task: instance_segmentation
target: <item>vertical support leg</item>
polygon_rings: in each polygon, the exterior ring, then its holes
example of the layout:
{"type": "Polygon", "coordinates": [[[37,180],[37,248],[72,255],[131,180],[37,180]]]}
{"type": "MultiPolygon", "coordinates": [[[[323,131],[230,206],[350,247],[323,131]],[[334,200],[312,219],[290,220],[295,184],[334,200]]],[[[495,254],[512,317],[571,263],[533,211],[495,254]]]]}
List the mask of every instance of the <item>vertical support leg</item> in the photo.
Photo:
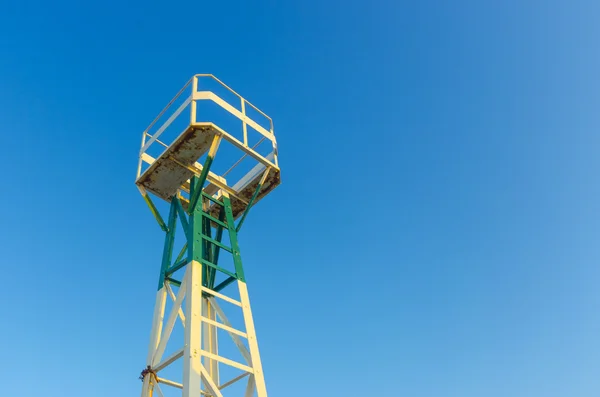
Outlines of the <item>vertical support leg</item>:
{"type": "Polygon", "coordinates": [[[254,374],[250,378],[248,388],[250,388],[250,381],[254,381],[258,397],[267,397],[267,393],[258,346],[250,304],[246,283],[242,281],[238,280],[238,284],[243,314],[246,330],[248,342],[254,374]]]}
{"type": "Polygon", "coordinates": [[[185,314],[186,318],[184,342],[183,383],[183,397],[199,397],[201,394],[201,378],[202,374],[201,351],[201,328],[202,324],[201,320],[202,312],[202,266],[200,262],[193,260],[187,265],[189,273],[186,278],[187,288],[185,302],[185,314]]]}
{"type": "Polygon", "coordinates": [[[166,288],[164,287],[157,291],[152,326],[151,334],[147,357],[146,365],[152,365],[153,358],[159,343],[162,333],[163,324],[166,301],[166,288]]]}
{"type": "MultiPolygon", "coordinates": [[[[166,300],[166,290],[164,286],[157,291],[150,339],[147,356],[146,365],[151,367],[153,358],[159,343],[162,333],[166,300]]],[[[152,379],[152,374],[146,374],[143,380],[142,397],[151,397],[153,388],[152,379]]]]}

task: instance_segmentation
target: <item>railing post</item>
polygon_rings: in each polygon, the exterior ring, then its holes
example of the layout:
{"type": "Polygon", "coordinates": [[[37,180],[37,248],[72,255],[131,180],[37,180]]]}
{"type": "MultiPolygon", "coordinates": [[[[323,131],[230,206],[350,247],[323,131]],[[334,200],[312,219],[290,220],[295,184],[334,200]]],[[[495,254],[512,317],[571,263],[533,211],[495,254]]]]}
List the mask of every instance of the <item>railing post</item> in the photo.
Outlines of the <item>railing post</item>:
{"type": "Polygon", "coordinates": [[[243,119],[242,117],[243,131],[243,142],[244,146],[248,147],[247,128],[246,120],[245,105],[245,101],[244,99],[240,97],[241,99],[241,108],[243,119]]]}
{"type": "MultiPolygon", "coordinates": [[[[272,140],[272,146],[274,150],[273,151],[274,156],[273,161],[276,167],[277,166],[278,168],[278,152],[277,145],[276,141],[272,140]]],[[[270,122],[270,131],[272,138],[274,135],[274,128],[272,119],[269,118],[270,122]]]]}
{"type": "Polygon", "coordinates": [[[194,124],[197,120],[196,115],[196,101],[194,98],[195,93],[198,91],[198,77],[194,76],[192,81],[192,85],[190,113],[190,124],[194,124]]]}
{"type": "Polygon", "coordinates": [[[142,162],[142,155],[144,152],[143,148],[144,148],[146,142],[146,138],[147,134],[145,130],[143,133],[141,146],[138,164],[138,166],[136,178],[139,178],[140,174],[141,176],[142,162]]]}

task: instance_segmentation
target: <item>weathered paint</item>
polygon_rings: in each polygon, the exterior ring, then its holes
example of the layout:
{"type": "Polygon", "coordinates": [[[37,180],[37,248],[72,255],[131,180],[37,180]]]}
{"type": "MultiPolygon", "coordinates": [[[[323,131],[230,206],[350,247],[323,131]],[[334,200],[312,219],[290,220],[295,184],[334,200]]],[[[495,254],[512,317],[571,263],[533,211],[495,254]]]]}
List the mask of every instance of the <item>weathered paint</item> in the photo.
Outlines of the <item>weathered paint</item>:
{"type": "MultiPolygon", "coordinates": [[[[141,176],[139,170],[137,184],[157,222],[166,233],[157,299],[147,362],[155,372],[149,373],[144,377],[142,397],[151,397],[153,390],[162,395],[157,383],[181,388],[184,397],[189,397],[209,393],[216,397],[222,397],[220,390],[247,377],[246,397],[257,393],[258,397],[267,397],[237,236],[251,208],[279,184],[279,170],[275,153],[266,158],[259,156],[250,148],[230,140],[231,136],[210,123],[197,123],[193,117],[188,131],[184,131],[157,160],[146,161],[150,156],[143,149],[139,160],[151,165],[141,176]],[[259,165],[231,187],[223,177],[210,171],[221,136],[258,161],[259,165]],[[218,355],[218,341],[216,337],[216,327],[229,332],[247,365],[218,355]],[[169,357],[162,358],[177,316],[184,322],[184,348],[169,357]],[[232,304],[228,310],[242,310],[245,331],[233,328],[215,300],[222,299],[232,304]],[[157,377],[158,372],[179,360],[183,361],[183,383],[157,377]],[[166,224],[145,189],[171,203],[169,217],[166,224]],[[249,372],[220,383],[217,363],[249,372]],[[177,217],[187,240],[172,263],[177,217]],[[222,249],[233,255],[234,271],[219,266],[219,257],[222,249]],[[167,321],[164,325],[166,289],[173,302],[167,321]],[[185,275],[181,282],[171,277],[174,272],[185,267],[185,275]],[[226,274],[226,278],[215,286],[216,272],[226,274]],[[230,247],[222,243],[224,230],[229,233],[230,247]],[[195,161],[208,150],[204,167],[195,161]],[[239,303],[231,295],[235,284],[239,292],[239,303]],[[180,196],[180,191],[190,192],[189,201],[180,196]],[[241,338],[247,339],[249,350],[241,343],[241,338]],[[171,286],[179,286],[176,298],[171,286]],[[241,217],[237,227],[233,221],[241,217]],[[208,206],[210,200],[217,204],[208,206]]],[[[194,82],[192,97],[193,106],[199,96],[194,82]]],[[[251,126],[253,121],[247,119],[242,109],[243,123],[251,126]]],[[[270,134],[275,148],[271,122],[270,134]]]]}
{"type": "Polygon", "coordinates": [[[144,191],[142,195],[151,212],[156,220],[163,231],[168,232],[168,228],[164,221],[147,192],[144,191]]]}

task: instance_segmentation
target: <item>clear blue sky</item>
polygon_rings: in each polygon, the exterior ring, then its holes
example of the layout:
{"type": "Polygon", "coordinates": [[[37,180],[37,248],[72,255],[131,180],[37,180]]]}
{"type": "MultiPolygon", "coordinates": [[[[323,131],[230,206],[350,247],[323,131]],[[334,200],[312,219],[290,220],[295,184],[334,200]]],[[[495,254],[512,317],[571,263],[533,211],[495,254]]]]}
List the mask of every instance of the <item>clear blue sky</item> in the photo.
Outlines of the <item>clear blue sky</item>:
{"type": "Polygon", "coordinates": [[[4,281],[1,291],[0,374],[3,396],[136,396],[140,391],[139,373],[144,365],[163,238],[133,184],[141,131],[193,73],[214,73],[272,116],[279,141],[283,184],[253,210],[240,239],[270,396],[497,397],[599,396],[600,390],[600,244],[600,189],[598,185],[600,108],[599,6],[593,1],[396,1],[210,2],[174,2],[155,5],[134,0],[115,2],[3,2],[0,13],[0,114],[3,226],[0,235],[4,281]]]}

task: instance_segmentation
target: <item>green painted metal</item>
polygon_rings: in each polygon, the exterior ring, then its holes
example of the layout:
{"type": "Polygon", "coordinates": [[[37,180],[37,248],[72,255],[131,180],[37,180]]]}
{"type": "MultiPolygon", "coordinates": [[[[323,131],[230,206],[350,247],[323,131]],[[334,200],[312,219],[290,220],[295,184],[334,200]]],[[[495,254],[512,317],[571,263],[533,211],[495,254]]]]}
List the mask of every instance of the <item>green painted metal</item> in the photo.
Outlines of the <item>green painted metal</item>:
{"type": "MultiPolygon", "coordinates": [[[[229,197],[223,197],[218,219],[207,213],[209,209],[209,199],[199,194],[200,199],[189,217],[182,207],[179,199],[175,197],[171,203],[161,269],[159,284],[159,288],[163,288],[165,280],[176,283],[178,282],[170,277],[193,260],[202,263],[203,285],[209,289],[224,288],[235,280],[245,281],[241,258],[231,204],[229,197]],[[178,217],[181,222],[181,226],[185,233],[187,241],[179,252],[176,259],[172,263],[173,249],[178,217]],[[218,265],[221,249],[233,254],[234,270],[228,270],[218,265]],[[215,287],[216,272],[224,273],[228,277],[215,287]],[[225,230],[229,233],[230,247],[226,246],[222,241],[225,230]]],[[[203,188],[201,177],[195,176],[191,180],[190,192],[192,196],[203,188]]]]}
{"type": "MultiPolygon", "coordinates": [[[[204,244],[203,245],[203,259],[207,260],[212,262],[213,251],[210,242],[212,239],[212,230],[210,222],[205,216],[208,208],[208,202],[201,198],[203,211],[201,214],[202,216],[202,236],[204,244]]],[[[205,287],[208,287],[209,281],[211,277],[211,274],[215,272],[216,270],[209,267],[203,266],[203,272],[204,272],[202,280],[205,287]]]]}
{"type": "Polygon", "coordinates": [[[249,212],[249,211],[253,204],[261,189],[263,184],[259,183],[256,188],[245,210],[244,211],[242,216],[237,226],[236,231],[237,232],[239,232],[244,221],[249,212]]]}
{"type": "Polygon", "coordinates": [[[183,258],[165,271],[165,275],[168,276],[172,275],[174,273],[185,266],[190,262],[186,259],[188,258],[183,258]]]}
{"type": "Polygon", "coordinates": [[[186,242],[179,253],[174,263],[178,263],[183,257],[185,254],[187,250],[187,242],[186,242]]]}
{"type": "Polygon", "coordinates": [[[200,197],[201,197],[202,189],[206,180],[211,165],[213,161],[213,157],[209,154],[206,159],[204,164],[200,175],[196,183],[200,187],[194,189],[190,196],[190,203],[188,209],[188,213],[192,214],[196,208],[200,197]]]}
{"type": "Polygon", "coordinates": [[[185,233],[187,237],[187,232],[189,229],[188,217],[186,212],[184,210],[180,200],[177,196],[175,196],[172,201],[175,202],[180,221],[185,232],[185,233]]]}
{"type": "MultiPolygon", "coordinates": [[[[203,210],[201,205],[193,207],[190,204],[190,208],[194,208],[190,216],[188,234],[188,260],[190,261],[194,260],[198,262],[203,258],[202,250],[202,246],[204,242],[202,238],[203,225],[202,223],[203,219],[202,214],[203,210]]],[[[195,176],[191,179],[190,188],[191,194],[194,194],[202,189],[203,185],[197,176],[195,176]]]]}
{"type": "Polygon", "coordinates": [[[171,263],[176,228],[177,216],[175,205],[171,202],[168,224],[167,233],[165,237],[165,240],[162,259],[160,276],[159,277],[158,290],[163,288],[167,270],[171,263]]]}
{"type": "Polygon", "coordinates": [[[225,287],[229,285],[236,280],[236,278],[232,276],[230,276],[215,287],[210,289],[214,290],[212,291],[218,292],[225,288],[225,287]]]}
{"type": "MultiPolygon", "coordinates": [[[[224,207],[221,207],[219,214],[219,221],[216,234],[215,239],[220,242],[222,241],[223,231],[227,226],[223,221],[225,217],[225,212],[224,207]]],[[[213,245],[213,263],[218,264],[219,257],[220,251],[220,247],[217,245],[213,245]]],[[[212,272],[209,281],[209,288],[213,289],[215,282],[216,272],[212,272]]],[[[214,219],[212,216],[208,219],[214,219]]]]}
{"type": "Polygon", "coordinates": [[[217,270],[229,276],[236,278],[238,278],[235,274],[225,269],[220,267],[213,263],[203,259],[199,261],[201,262],[201,263],[207,266],[217,270]]]}
{"type": "Polygon", "coordinates": [[[208,193],[202,192],[202,196],[208,199],[221,206],[222,207],[224,206],[223,202],[212,196],[207,194],[208,193]]]}
{"type": "Polygon", "coordinates": [[[208,219],[209,219],[216,224],[222,227],[226,228],[228,227],[226,223],[223,222],[223,221],[212,216],[206,212],[203,212],[203,216],[208,219]]]}
{"type": "Polygon", "coordinates": [[[169,230],[168,226],[165,223],[162,217],[155,206],[150,197],[147,193],[143,193],[143,197],[151,212],[155,218],[159,225],[163,231],[168,232],[169,230]]]}
{"type": "Polygon", "coordinates": [[[166,280],[167,281],[171,284],[173,284],[179,287],[180,287],[182,283],[180,283],[182,282],[169,277],[167,277],[166,280]]]}
{"type": "MultiPolygon", "coordinates": [[[[214,245],[227,251],[231,253],[233,252],[233,250],[220,242],[209,237],[205,235],[203,235],[202,238],[210,243],[214,244],[214,245]]],[[[209,249],[211,248],[206,248],[209,249]]]]}
{"type": "Polygon", "coordinates": [[[237,234],[236,230],[232,211],[231,207],[231,203],[229,197],[224,197],[223,199],[225,206],[224,206],[226,217],[226,223],[231,226],[228,228],[230,241],[236,274],[237,278],[241,281],[245,281],[240,252],[237,239],[237,234]]]}

